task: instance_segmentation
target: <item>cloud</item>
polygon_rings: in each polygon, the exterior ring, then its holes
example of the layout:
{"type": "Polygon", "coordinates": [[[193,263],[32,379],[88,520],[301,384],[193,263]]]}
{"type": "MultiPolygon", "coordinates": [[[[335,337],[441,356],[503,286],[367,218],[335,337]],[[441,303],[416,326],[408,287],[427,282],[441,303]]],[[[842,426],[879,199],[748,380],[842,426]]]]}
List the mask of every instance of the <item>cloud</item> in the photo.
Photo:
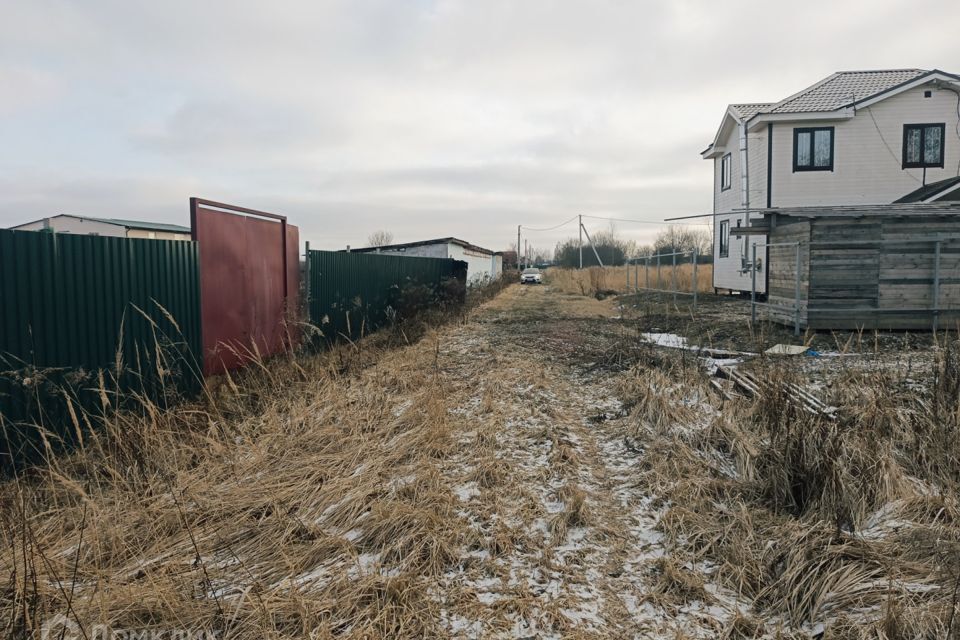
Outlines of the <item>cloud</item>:
{"type": "Polygon", "coordinates": [[[55,75],[45,70],[23,65],[14,64],[0,60],[0,86],[10,89],[3,92],[3,97],[0,101],[0,116],[15,117],[18,113],[28,109],[35,109],[49,103],[61,95],[62,91],[62,86],[55,75]]]}
{"type": "Polygon", "coordinates": [[[347,138],[347,124],[328,117],[321,120],[295,108],[253,100],[235,101],[212,97],[204,100],[194,100],[179,106],[168,116],[156,123],[149,123],[130,133],[130,141],[145,153],[157,153],[180,157],[195,157],[225,161],[235,164],[242,162],[265,165],[302,163],[311,150],[333,144],[342,144],[347,138]]]}
{"type": "MultiPolygon", "coordinates": [[[[399,240],[455,235],[499,249],[514,239],[516,224],[547,227],[577,213],[593,212],[647,220],[710,211],[712,168],[700,158],[728,102],[778,100],[839,69],[917,66],[948,68],[960,55],[952,30],[960,16],[960,5],[948,1],[919,0],[908,7],[894,0],[790,3],[683,0],[658,3],[605,0],[406,0],[322,0],[134,3],[117,0],[91,0],[80,5],[62,0],[38,0],[6,7],[0,27],[0,114],[0,226],[64,211],[185,222],[187,198],[194,194],[289,214],[315,246],[360,245],[372,229],[389,228],[399,240]]],[[[620,232],[648,238],[652,226],[621,224],[620,232]]],[[[576,228],[542,236],[548,245],[576,228]]]]}

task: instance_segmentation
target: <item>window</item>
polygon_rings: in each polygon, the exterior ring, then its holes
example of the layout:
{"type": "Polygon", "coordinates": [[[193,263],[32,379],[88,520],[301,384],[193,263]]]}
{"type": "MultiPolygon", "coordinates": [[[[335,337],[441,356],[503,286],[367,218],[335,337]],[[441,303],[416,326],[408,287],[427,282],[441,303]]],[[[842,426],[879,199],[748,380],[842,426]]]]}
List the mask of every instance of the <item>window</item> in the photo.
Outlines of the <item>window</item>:
{"type": "Polygon", "coordinates": [[[731,188],[732,178],[732,155],[728,153],[721,158],[721,191],[726,190],[731,188]]]}
{"type": "Polygon", "coordinates": [[[915,168],[944,167],[945,123],[935,124],[912,124],[904,125],[903,155],[903,168],[915,168]]]}
{"type": "Polygon", "coordinates": [[[834,163],[834,127],[820,127],[818,128],[794,128],[794,137],[793,171],[832,171],[834,163]]]}
{"type": "Polygon", "coordinates": [[[728,257],[729,253],[729,220],[720,221],[719,234],[719,257],[728,257]]]}

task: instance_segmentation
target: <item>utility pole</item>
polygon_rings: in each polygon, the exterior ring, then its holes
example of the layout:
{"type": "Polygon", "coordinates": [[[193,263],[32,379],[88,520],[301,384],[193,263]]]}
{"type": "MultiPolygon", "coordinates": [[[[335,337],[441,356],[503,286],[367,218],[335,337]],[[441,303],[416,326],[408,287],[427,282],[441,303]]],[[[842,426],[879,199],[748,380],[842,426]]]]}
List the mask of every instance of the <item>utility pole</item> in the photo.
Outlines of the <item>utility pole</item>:
{"type": "Polygon", "coordinates": [[[579,215],[579,268],[582,269],[583,267],[583,232],[582,215],[579,215]]]}
{"type": "MultiPolygon", "coordinates": [[[[587,238],[593,251],[597,261],[600,267],[605,267],[596,248],[593,242],[588,233],[587,234],[587,238]]],[[[581,229],[585,234],[586,232],[585,228],[581,224],[581,229]]]]}
{"type": "Polygon", "coordinates": [[[521,233],[521,225],[518,225],[517,232],[516,257],[516,264],[519,272],[521,268],[520,263],[520,251],[521,243],[520,245],[521,233]]]}
{"type": "Polygon", "coordinates": [[[524,239],[524,261],[525,265],[529,265],[529,258],[528,239],[524,239]]]}

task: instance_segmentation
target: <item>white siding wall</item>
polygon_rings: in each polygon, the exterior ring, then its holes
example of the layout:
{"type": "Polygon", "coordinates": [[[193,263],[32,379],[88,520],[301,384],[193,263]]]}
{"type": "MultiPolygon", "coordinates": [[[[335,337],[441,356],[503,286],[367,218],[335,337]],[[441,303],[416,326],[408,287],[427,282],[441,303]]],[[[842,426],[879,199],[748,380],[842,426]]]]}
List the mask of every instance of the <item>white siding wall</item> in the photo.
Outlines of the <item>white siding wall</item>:
{"type": "MultiPolygon", "coordinates": [[[[945,123],[945,168],[927,169],[925,182],[930,183],[957,175],[960,158],[960,140],[957,135],[957,95],[951,91],[936,89],[928,85],[916,88],[859,110],[853,119],[826,121],[776,122],[773,129],[772,188],[771,204],[775,207],[830,205],[887,204],[920,187],[923,182],[923,169],[902,169],[903,124],[945,123]],[[795,127],[833,126],[835,130],[834,171],[793,172],[793,131],[795,127]],[[923,97],[926,90],[932,91],[932,98],[923,97]]],[[[719,258],[719,230],[721,220],[730,220],[731,232],[735,229],[738,214],[722,215],[742,206],[741,175],[738,128],[733,126],[728,136],[719,141],[725,152],[732,153],[732,184],[730,190],[720,191],[721,159],[714,159],[715,214],[714,245],[714,287],[746,291],[750,289],[750,273],[741,273],[741,250],[749,250],[749,244],[766,242],[765,236],[737,239],[731,234],[729,258],[719,258]]],[[[751,207],[765,207],[767,203],[767,128],[765,124],[748,135],[749,179],[749,203],[751,207]]],[[[765,291],[765,273],[758,273],[758,291],[765,291]]]]}
{"type": "MultiPolygon", "coordinates": [[[[751,289],[751,272],[742,272],[744,255],[750,256],[750,245],[766,242],[765,237],[735,237],[734,232],[738,220],[743,224],[743,213],[726,213],[743,207],[742,174],[742,165],[739,147],[739,127],[733,127],[727,137],[720,141],[726,152],[731,152],[732,168],[731,189],[721,190],[721,158],[716,158],[714,166],[714,176],[716,208],[714,222],[714,288],[747,291],[751,289]],[[720,257],[720,230],[722,221],[728,221],[731,230],[728,257],[720,257]]],[[[749,206],[754,207],[766,206],[766,130],[748,135],[747,148],[750,163],[749,186],[749,206]],[[762,164],[763,171],[756,169],[762,164]]],[[[762,271],[757,274],[757,292],[765,292],[765,276],[762,271]]],[[[757,255],[764,255],[761,248],[757,255]]]]}
{"type": "Polygon", "coordinates": [[[435,244],[433,245],[423,245],[398,249],[382,249],[379,253],[394,255],[399,255],[417,257],[448,258],[448,245],[444,244],[435,244]]]}
{"type": "Polygon", "coordinates": [[[726,139],[721,142],[724,152],[714,160],[714,175],[716,211],[718,213],[730,211],[741,207],[741,192],[740,188],[742,175],[738,144],[738,128],[734,126],[726,139]],[[722,163],[722,157],[728,153],[731,153],[731,185],[729,189],[723,190],[721,181],[722,163]]]}
{"type": "Polygon", "coordinates": [[[467,262],[468,266],[467,277],[468,283],[476,283],[485,278],[497,277],[502,269],[502,257],[467,249],[457,244],[431,244],[392,250],[387,248],[380,251],[384,254],[399,255],[417,257],[450,258],[467,262]]]}
{"type": "Polygon", "coordinates": [[[467,262],[468,266],[467,277],[468,284],[475,284],[480,282],[485,279],[495,278],[497,274],[494,270],[495,263],[493,254],[483,253],[471,249],[467,249],[459,245],[451,244],[448,249],[449,253],[449,257],[467,262]]]}
{"type": "Polygon", "coordinates": [[[15,227],[12,229],[37,231],[50,228],[59,233],[67,233],[83,235],[94,234],[105,236],[126,237],[126,228],[122,226],[70,216],[57,216],[47,219],[15,227]]]}
{"type": "Polygon", "coordinates": [[[191,240],[191,233],[182,233],[163,231],[152,232],[144,229],[128,229],[124,226],[67,215],[60,215],[12,228],[18,230],[42,230],[49,227],[58,233],[68,233],[82,235],[94,234],[104,236],[138,238],[147,238],[167,240],[191,240]]]}
{"type": "MultiPolygon", "coordinates": [[[[721,289],[728,289],[736,291],[750,291],[752,286],[752,275],[749,270],[743,271],[743,257],[752,258],[752,245],[757,244],[763,245],[766,241],[766,236],[743,236],[738,238],[735,234],[737,222],[743,220],[742,214],[718,214],[715,218],[714,243],[714,266],[713,287],[721,289]],[[720,241],[719,234],[722,221],[729,221],[730,229],[730,242],[728,257],[720,257],[719,247],[720,241]]],[[[757,251],[758,257],[761,261],[761,268],[757,274],[756,285],[758,293],[764,293],[766,289],[766,278],[764,261],[765,249],[761,246],[757,251]]]]}
{"type": "Polygon", "coordinates": [[[945,123],[945,168],[927,169],[926,183],[956,176],[960,154],[960,140],[957,136],[957,95],[951,91],[934,89],[930,85],[916,88],[859,110],[856,116],[849,120],[774,124],[774,141],[772,204],[778,206],[877,204],[889,203],[920,187],[923,177],[923,169],[902,169],[903,124],[945,123]],[[792,172],[793,130],[795,126],[835,126],[834,171],[792,172]],[[932,98],[924,98],[924,90],[932,91],[932,98]]]}
{"type": "Polygon", "coordinates": [[[767,130],[764,126],[761,130],[748,133],[749,179],[749,204],[751,208],[766,207],[767,181],[767,156],[768,152],[767,135],[767,130]]]}
{"type": "Polygon", "coordinates": [[[163,240],[171,240],[186,241],[191,240],[191,234],[187,233],[182,233],[163,231],[153,231],[141,229],[129,229],[126,237],[133,238],[145,238],[163,240]]]}

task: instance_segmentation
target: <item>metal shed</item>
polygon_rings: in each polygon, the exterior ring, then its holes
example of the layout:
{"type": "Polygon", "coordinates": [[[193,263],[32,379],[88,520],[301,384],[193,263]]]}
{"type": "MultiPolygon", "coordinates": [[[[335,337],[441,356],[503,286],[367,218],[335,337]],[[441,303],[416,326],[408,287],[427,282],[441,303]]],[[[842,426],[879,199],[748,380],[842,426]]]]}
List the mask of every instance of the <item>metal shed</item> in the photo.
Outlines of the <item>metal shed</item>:
{"type": "Polygon", "coordinates": [[[881,205],[763,209],[763,219],[742,233],[767,235],[767,242],[759,246],[754,272],[766,279],[767,299],[764,305],[772,319],[813,329],[934,329],[956,325],[960,320],[960,202],[936,204],[900,203],[881,205]]]}

